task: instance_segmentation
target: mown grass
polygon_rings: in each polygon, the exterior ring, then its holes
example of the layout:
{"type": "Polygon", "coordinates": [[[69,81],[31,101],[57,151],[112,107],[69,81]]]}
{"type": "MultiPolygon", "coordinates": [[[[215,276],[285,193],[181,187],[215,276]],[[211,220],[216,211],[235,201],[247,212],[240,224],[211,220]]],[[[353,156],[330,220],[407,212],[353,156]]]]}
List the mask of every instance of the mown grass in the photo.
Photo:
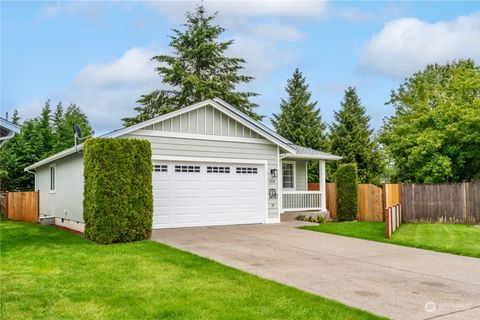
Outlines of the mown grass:
{"type": "Polygon", "coordinates": [[[451,224],[412,224],[414,223],[402,224],[394,233],[389,240],[385,239],[385,224],[382,222],[343,222],[323,223],[317,226],[310,226],[300,227],[303,229],[369,240],[437,251],[480,258],[480,228],[471,225],[451,224]]]}
{"type": "Polygon", "coordinates": [[[77,235],[48,226],[7,221],[0,221],[1,262],[0,267],[1,319],[378,319],[375,315],[311,294],[248,274],[206,259],[151,241],[103,246],[95,244],[77,235]]]}

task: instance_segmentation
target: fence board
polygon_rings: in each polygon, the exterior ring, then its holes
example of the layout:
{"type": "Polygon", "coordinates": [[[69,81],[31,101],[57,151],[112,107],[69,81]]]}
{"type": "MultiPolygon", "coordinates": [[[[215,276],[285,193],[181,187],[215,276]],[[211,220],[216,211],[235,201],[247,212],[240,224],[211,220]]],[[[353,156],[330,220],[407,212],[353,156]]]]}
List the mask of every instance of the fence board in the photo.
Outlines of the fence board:
{"type": "Polygon", "coordinates": [[[334,183],[326,183],[326,206],[331,218],[336,218],[336,184],[334,183]]]}
{"type": "Polygon", "coordinates": [[[385,208],[392,207],[400,203],[401,201],[401,188],[399,184],[384,184],[383,187],[384,202],[384,206],[385,208]]]}
{"type": "Polygon", "coordinates": [[[480,182],[464,182],[462,183],[430,184],[405,184],[401,185],[401,192],[403,211],[403,222],[434,222],[457,223],[467,223],[471,224],[480,223],[480,182]]]}
{"type": "Polygon", "coordinates": [[[383,189],[371,184],[359,184],[358,200],[357,221],[383,221],[383,189]]]}
{"type": "Polygon", "coordinates": [[[7,192],[6,195],[6,215],[8,219],[27,222],[37,222],[39,215],[39,197],[38,192],[7,192]]]}

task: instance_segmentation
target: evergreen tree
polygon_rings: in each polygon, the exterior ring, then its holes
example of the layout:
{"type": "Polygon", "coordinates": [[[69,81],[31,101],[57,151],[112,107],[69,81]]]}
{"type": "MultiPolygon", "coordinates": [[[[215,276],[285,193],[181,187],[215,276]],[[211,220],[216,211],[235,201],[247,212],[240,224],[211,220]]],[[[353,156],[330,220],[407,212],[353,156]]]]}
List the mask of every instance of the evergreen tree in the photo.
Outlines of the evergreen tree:
{"type": "Polygon", "coordinates": [[[357,163],[358,167],[358,177],[360,183],[370,183],[379,184],[381,175],[384,169],[384,164],[383,155],[380,151],[378,144],[373,136],[373,131],[369,126],[370,117],[366,115],[366,111],[361,102],[354,87],[350,87],[345,91],[345,95],[341,105],[341,109],[335,112],[334,116],[335,120],[330,129],[330,150],[332,153],[343,157],[341,161],[333,161],[329,163],[330,171],[336,171],[337,166],[342,163],[357,163]]]}
{"type": "Polygon", "coordinates": [[[16,125],[18,125],[20,120],[20,118],[18,114],[18,111],[15,109],[13,112],[12,119],[12,123],[16,125]]]}
{"type": "Polygon", "coordinates": [[[51,126],[52,124],[51,118],[52,119],[50,104],[50,100],[48,100],[43,107],[39,118],[38,125],[39,141],[41,148],[44,152],[40,155],[42,159],[43,158],[48,156],[51,152],[53,148],[54,144],[54,133],[51,126]]]}
{"type": "Polygon", "coordinates": [[[251,92],[240,92],[235,90],[238,85],[248,83],[253,80],[253,77],[239,74],[246,60],[226,56],[226,52],[234,42],[233,40],[220,41],[220,37],[226,29],[213,23],[218,13],[207,15],[203,6],[198,6],[194,12],[186,12],[186,22],[183,26],[185,30],[174,29],[171,38],[170,46],[173,50],[173,55],[159,55],[152,58],[161,64],[156,70],[169,89],[165,90],[157,90],[142,96],[137,102],[141,105],[134,109],[139,113],[135,117],[123,119],[124,125],[128,126],[192,104],[206,99],[219,97],[258,121],[262,118],[253,111],[258,105],[249,101],[249,98],[258,95],[251,92]]]}
{"type": "Polygon", "coordinates": [[[58,103],[53,116],[53,125],[56,131],[59,127],[62,120],[64,111],[63,108],[62,102],[60,102],[58,103]]]}
{"type": "MultiPolygon", "coordinates": [[[[273,114],[272,124],[278,133],[289,140],[298,145],[324,151],[328,150],[328,142],[324,132],[327,126],[322,122],[319,108],[316,108],[317,102],[311,100],[311,93],[305,78],[298,68],[296,68],[291,79],[288,80],[286,90],[289,98],[280,100],[280,114],[273,114]]],[[[314,161],[309,164],[309,181],[313,182],[318,181],[318,162],[314,161]]]]}
{"type": "Polygon", "coordinates": [[[61,117],[56,130],[56,139],[55,144],[53,149],[53,153],[59,152],[70,147],[74,146],[74,132],[73,128],[74,122],[78,124],[81,130],[83,138],[89,136],[93,134],[93,131],[89,123],[87,116],[81,111],[79,107],[72,103],[66,110],[63,116],[61,117]]]}
{"type": "Polygon", "coordinates": [[[0,186],[1,190],[32,190],[34,186],[34,175],[30,173],[25,172],[24,168],[40,160],[74,145],[73,134],[73,123],[78,123],[82,130],[83,135],[87,136],[92,134],[92,130],[88,122],[86,115],[75,105],[69,106],[64,114],[60,103],[58,104],[52,120],[49,100],[47,101],[39,117],[24,121],[20,132],[4,143],[0,149],[0,186]]]}

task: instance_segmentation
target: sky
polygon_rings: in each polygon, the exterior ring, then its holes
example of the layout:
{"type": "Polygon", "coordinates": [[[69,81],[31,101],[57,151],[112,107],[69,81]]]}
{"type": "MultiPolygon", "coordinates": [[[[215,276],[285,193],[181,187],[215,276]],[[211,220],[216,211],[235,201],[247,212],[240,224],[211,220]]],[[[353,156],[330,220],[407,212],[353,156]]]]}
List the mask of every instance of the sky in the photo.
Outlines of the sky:
{"type": "MultiPolygon", "coordinates": [[[[405,78],[422,69],[429,63],[443,63],[456,59],[471,58],[480,64],[480,2],[440,1],[389,2],[361,1],[278,1],[202,1],[209,12],[219,11],[216,22],[227,29],[221,38],[236,40],[227,55],[244,58],[247,62],[243,73],[255,77],[254,81],[239,88],[260,93],[259,97],[252,99],[261,106],[256,111],[265,116],[264,123],[269,126],[272,113],[278,113],[281,98],[286,98],[285,84],[297,66],[304,73],[312,93],[312,99],[317,101],[324,122],[330,124],[348,86],[355,86],[371,120],[371,128],[380,130],[384,118],[393,114],[393,107],[385,104],[389,99],[390,91],[398,88],[405,78]]],[[[122,127],[121,119],[136,114],[133,110],[140,95],[162,87],[161,78],[153,71],[157,64],[150,60],[154,55],[171,53],[169,42],[172,28],[181,28],[186,10],[193,10],[200,1],[55,1],[1,1],[1,115],[17,109],[22,120],[37,116],[47,99],[55,106],[59,100],[65,105],[75,103],[87,114],[96,133],[100,134],[122,127]]]]}

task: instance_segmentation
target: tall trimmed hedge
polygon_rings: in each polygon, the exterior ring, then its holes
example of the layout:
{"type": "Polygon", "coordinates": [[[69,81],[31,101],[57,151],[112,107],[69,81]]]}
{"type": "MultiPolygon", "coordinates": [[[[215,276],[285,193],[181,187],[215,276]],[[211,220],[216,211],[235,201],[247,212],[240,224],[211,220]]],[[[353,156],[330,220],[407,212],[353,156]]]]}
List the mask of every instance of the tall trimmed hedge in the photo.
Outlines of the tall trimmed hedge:
{"type": "Polygon", "coordinates": [[[350,221],[355,220],[358,206],[358,188],[357,165],[353,162],[348,164],[343,164],[339,166],[336,172],[336,177],[337,191],[336,195],[337,215],[337,220],[342,221],[350,221]]]}
{"type": "Polygon", "coordinates": [[[84,145],[83,153],[84,157],[84,185],[83,216],[85,223],[85,236],[89,239],[102,244],[125,242],[147,239],[151,236],[153,207],[151,147],[148,141],[135,139],[105,138],[88,139],[84,145]]]}

